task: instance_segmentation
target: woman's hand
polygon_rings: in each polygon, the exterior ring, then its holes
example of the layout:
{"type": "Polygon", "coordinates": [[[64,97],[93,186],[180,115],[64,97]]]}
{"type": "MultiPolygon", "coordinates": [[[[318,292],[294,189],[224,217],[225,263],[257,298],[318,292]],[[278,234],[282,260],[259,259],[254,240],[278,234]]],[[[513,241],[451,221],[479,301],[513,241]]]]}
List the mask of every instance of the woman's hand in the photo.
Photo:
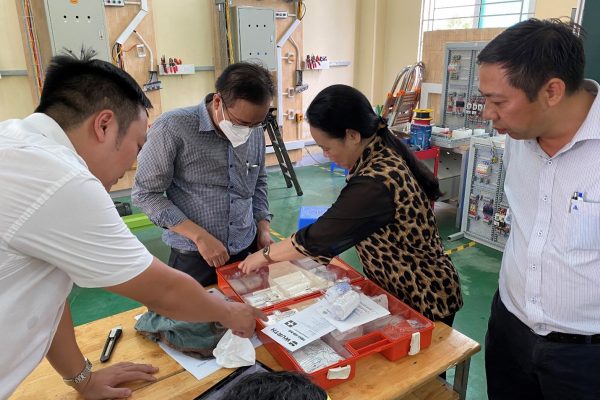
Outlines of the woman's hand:
{"type": "Polygon", "coordinates": [[[250,255],[243,261],[238,265],[239,269],[246,274],[266,266],[270,263],[268,261],[262,253],[262,249],[250,255]]]}

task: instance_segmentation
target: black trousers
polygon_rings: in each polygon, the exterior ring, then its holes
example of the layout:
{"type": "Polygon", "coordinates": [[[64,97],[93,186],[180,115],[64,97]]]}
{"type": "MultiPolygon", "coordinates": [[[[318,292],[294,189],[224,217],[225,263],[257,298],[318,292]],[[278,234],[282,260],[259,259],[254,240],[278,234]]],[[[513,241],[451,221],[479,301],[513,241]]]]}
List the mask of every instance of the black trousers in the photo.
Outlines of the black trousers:
{"type": "MultiPolygon", "coordinates": [[[[209,266],[199,252],[182,251],[172,248],[169,259],[168,265],[191,276],[202,285],[206,287],[217,283],[217,278],[215,268],[209,266]]],[[[257,236],[250,246],[239,253],[230,257],[226,264],[244,260],[248,255],[258,250],[257,245],[257,236]]]]}
{"type": "Polygon", "coordinates": [[[600,400],[600,343],[589,344],[581,343],[562,343],[554,342],[536,334],[505,308],[497,291],[493,299],[485,346],[486,346],[485,358],[488,393],[489,400],[515,400],[522,399],[533,400],[537,399],[552,400],[600,400]]]}

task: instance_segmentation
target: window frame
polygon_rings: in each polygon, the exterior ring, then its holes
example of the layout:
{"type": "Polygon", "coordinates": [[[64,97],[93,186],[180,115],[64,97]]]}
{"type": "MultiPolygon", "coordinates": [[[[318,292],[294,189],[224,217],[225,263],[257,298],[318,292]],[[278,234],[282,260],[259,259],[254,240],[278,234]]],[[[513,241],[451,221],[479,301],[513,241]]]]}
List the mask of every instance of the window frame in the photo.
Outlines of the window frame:
{"type": "MultiPolygon", "coordinates": [[[[417,59],[422,60],[422,54],[423,36],[425,32],[436,30],[434,27],[435,21],[450,20],[454,19],[467,20],[471,19],[473,28],[467,29],[476,29],[481,28],[482,23],[486,17],[519,15],[519,21],[525,20],[534,16],[535,6],[536,0],[506,0],[500,1],[478,0],[472,0],[472,4],[468,4],[457,6],[440,6],[436,7],[436,0],[421,0],[421,17],[420,24],[419,41],[417,59]],[[463,17],[441,18],[435,18],[435,14],[437,10],[441,10],[453,8],[460,8],[463,7],[474,7],[474,11],[472,16],[468,15],[463,17]],[[485,14],[485,5],[508,4],[510,3],[520,3],[520,13],[485,14]],[[525,8],[527,2],[527,10],[525,8]]],[[[509,25],[497,27],[508,27],[509,25]]]]}

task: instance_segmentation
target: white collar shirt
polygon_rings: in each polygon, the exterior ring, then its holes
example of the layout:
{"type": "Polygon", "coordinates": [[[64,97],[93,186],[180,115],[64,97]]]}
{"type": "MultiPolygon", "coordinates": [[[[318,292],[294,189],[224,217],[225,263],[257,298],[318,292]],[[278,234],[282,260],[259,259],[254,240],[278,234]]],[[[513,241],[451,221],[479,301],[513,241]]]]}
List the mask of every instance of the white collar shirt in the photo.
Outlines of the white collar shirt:
{"type": "MultiPolygon", "coordinates": [[[[551,158],[542,150],[535,139],[522,141],[507,138],[504,161],[506,172],[504,188],[510,206],[511,222],[511,232],[504,251],[499,283],[500,296],[507,309],[538,334],[545,335],[553,331],[577,334],[600,334],[600,95],[596,96],[588,115],[572,140],[551,158]]],[[[599,87],[597,81],[585,80],[585,89],[597,95],[599,87]]]]}
{"type": "Polygon", "coordinates": [[[153,257],[128,229],[119,216],[110,197],[98,179],[91,174],[84,161],[76,152],[67,135],[54,120],[44,114],[35,113],[22,120],[9,120],[0,123],[0,230],[0,324],[6,332],[0,344],[0,398],[6,398],[45,356],[50,346],[73,282],[82,287],[107,287],[125,282],[140,274],[151,264],[153,257]]]}

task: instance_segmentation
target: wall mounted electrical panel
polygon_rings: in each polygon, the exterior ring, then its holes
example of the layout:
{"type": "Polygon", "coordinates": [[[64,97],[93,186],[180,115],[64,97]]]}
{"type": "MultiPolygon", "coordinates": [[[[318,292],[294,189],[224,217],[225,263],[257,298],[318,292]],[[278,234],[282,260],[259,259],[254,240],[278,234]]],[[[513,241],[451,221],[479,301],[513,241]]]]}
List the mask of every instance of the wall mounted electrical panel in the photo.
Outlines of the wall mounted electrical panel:
{"type": "Polygon", "coordinates": [[[509,206],[504,191],[505,168],[503,163],[504,143],[496,138],[483,138],[476,137],[471,138],[464,204],[462,215],[462,229],[465,237],[501,251],[503,250],[510,232],[510,215],[509,206]]]}
{"type": "Polygon", "coordinates": [[[96,58],[101,60],[110,61],[107,31],[106,27],[104,5],[101,1],[46,0],[44,3],[51,46],[53,55],[61,54],[66,48],[79,56],[82,47],[95,50],[97,54],[96,58]]]}
{"type": "Polygon", "coordinates": [[[441,113],[441,125],[453,129],[466,127],[472,129],[485,129],[488,133],[491,129],[491,122],[483,120],[483,111],[485,99],[479,92],[479,78],[477,60],[477,55],[485,46],[488,42],[466,42],[462,43],[447,43],[445,51],[445,65],[442,89],[440,115],[441,113]]]}
{"type": "Polygon", "coordinates": [[[250,7],[232,7],[234,17],[232,25],[232,38],[235,58],[236,62],[241,61],[253,61],[260,60],[265,67],[271,70],[275,70],[277,65],[276,60],[275,12],[273,9],[250,7]]]}
{"type": "Polygon", "coordinates": [[[113,6],[124,7],[125,5],[124,0],[104,0],[104,5],[107,6],[113,6]]]}

